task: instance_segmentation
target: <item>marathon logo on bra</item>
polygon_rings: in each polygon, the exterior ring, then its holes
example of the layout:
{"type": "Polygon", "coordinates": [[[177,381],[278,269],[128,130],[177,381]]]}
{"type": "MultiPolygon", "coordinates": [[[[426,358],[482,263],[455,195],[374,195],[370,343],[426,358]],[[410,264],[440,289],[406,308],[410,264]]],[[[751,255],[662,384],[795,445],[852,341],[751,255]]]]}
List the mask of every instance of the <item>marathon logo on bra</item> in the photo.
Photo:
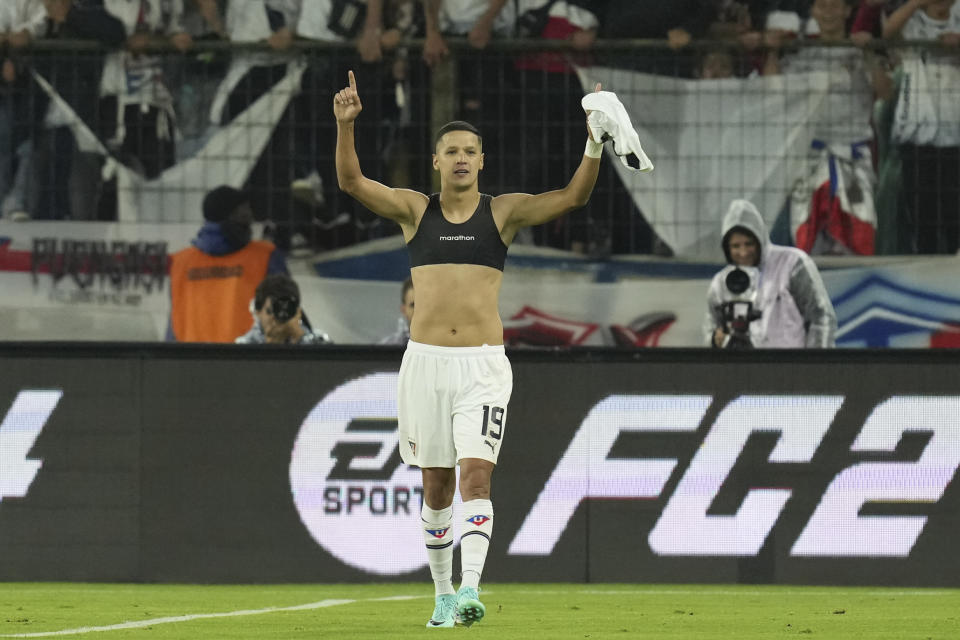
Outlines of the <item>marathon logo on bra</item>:
{"type": "Polygon", "coordinates": [[[460,235],[452,236],[444,236],[442,235],[438,238],[442,241],[475,241],[475,236],[460,235]]]}
{"type": "MultiPolygon", "coordinates": [[[[773,431],[778,438],[768,458],[768,463],[809,465],[845,400],[843,396],[770,395],[738,397],[721,409],[671,495],[662,494],[679,461],[675,458],[624,459],[608,457],[622,432],[690,433],[699,429],[713,399],[698,395],[615,395],[592,407],[507,549],[510,555],[550,556],[583,499],[666,499],[666,505],[646,539],[651,551],[662,556],[756,556],[797,487],[750,488],[732,515],[711,514],[711,507],[737,463],[752,433],[773,431]]],[[[790,549],[790,557],[908,557],[928,520],[913,508],[908,515],[869,515],[872,505],[922,504],[931,513],[960,466],[960,396],[893,396],[875,406],[848,449],[855,457],[864,459],[836,472],[790,549]],[[907,432],[920,432],[930,436],[916,460],[876,461],[883,456],[891,457],[907,432]]]]}
{"type": "MultiPolygon", "coordinates": [[[[373,373],[345,383],[320,400],[303,422],[292,453],[290,479],[293,500],[303,523],[317,543],[345,564],[374,574],[395,575],[416,571],[427,565],[426,555],[410,552],[423,546],[421,518],[423,491],[420,469],[402,463],[398,447],[397,414],[397,373],[373,373]]],[[[461,503],[457,497],[454,504],[455,516],[461,503]]]]}

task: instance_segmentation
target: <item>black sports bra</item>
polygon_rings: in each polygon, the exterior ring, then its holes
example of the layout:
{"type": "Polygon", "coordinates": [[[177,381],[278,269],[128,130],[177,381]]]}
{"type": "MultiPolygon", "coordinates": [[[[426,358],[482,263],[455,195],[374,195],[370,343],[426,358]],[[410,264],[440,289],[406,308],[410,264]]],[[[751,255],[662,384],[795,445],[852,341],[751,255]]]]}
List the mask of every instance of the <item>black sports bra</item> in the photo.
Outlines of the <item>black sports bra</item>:
{"type": "Polygon", "coordinates": [[[439,194],[432,194],[414,237],[407,243],[411,268],[425,265],[450,263],[455,264],[475,264],[494,268],[503,271],[507,249],[497,228],[491,209],[491,196],[482,193],[477,209],[467,221],[457,224],[449,222],[443,215],[440,204],[439,194]]]}

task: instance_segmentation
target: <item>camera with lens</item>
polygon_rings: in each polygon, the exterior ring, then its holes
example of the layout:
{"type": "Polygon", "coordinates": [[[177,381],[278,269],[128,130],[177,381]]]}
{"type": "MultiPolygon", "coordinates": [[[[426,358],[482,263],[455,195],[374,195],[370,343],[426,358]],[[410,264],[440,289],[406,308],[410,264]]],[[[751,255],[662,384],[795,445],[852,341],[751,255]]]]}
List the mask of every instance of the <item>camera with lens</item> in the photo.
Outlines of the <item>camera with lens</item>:
{"type": "Polygon", "coordinates": [[[280,296],[271,299],[271,314],[277,322],[281,324],[285,323],[294,317],[299,307],[299,301],[296,297],[290,296],[280,296]]]}
{"type": "Polygon", "coordinates": [[[754,347],[750,338],[750,324],[762,316],[762,312],[756,305],[759,277],[759,270],[755,267],[730,265],[720,273],[723,284],[721,307],[725,332],[730,336],[724,347],[734,349],[741,349],[754,347]]]}

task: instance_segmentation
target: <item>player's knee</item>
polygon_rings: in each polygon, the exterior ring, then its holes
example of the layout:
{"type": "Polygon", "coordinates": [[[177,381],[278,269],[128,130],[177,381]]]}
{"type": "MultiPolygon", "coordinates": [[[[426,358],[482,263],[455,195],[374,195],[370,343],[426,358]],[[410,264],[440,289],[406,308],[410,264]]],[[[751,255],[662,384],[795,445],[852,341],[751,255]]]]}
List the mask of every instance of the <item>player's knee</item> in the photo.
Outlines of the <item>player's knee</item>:
{"type": "Polygon", "coordinates": [[[491,479],[493,464],[487,461],[478,459],[461,459],[460,464],[460,491],[463,501],[474,499],[489,499],[491,479]]]}
{"type": "Polygon", "coordinates": [[[490,488],[488,483],[486,486],[465,486],[461,484],[460,490],[462,502],[465,502],[476,499],[490,499],[490,488]]]}
{"type": "Polygon", "coordinates": [[[455,487],[434,487],[430,489],[424,488],[423,498],[428,507],[438,510],[446,508],[452,504],[455,491],[455,487]]]}
{"type": "Polygon", "coordinates": [[[460,480],[460,489],[461,497],[464,502],[474,499],[489,499],[490,495],[490,474],[479,473],[462,474],[460,480]]]}
{"type": "Polygon", "coordinates": [[[456,488],[456,479],[452,469],[436,470],[425,470],[423,474],[423,498],[428,507],[435,509],[444,509],[452,504],[456,488]]]}

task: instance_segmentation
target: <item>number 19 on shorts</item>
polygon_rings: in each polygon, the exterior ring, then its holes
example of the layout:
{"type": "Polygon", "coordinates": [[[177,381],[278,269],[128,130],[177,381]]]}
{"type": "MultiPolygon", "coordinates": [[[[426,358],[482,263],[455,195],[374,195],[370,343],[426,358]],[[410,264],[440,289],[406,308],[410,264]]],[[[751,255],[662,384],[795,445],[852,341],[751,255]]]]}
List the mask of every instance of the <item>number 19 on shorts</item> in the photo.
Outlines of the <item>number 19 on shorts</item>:
{"type": "Polygon", "coordinates": [[[481,435],[486,436],[488,435],[493,438],[499,440],[502,434],[504,409],[496,406],[483,405],[483,414],[481,435]]]}

